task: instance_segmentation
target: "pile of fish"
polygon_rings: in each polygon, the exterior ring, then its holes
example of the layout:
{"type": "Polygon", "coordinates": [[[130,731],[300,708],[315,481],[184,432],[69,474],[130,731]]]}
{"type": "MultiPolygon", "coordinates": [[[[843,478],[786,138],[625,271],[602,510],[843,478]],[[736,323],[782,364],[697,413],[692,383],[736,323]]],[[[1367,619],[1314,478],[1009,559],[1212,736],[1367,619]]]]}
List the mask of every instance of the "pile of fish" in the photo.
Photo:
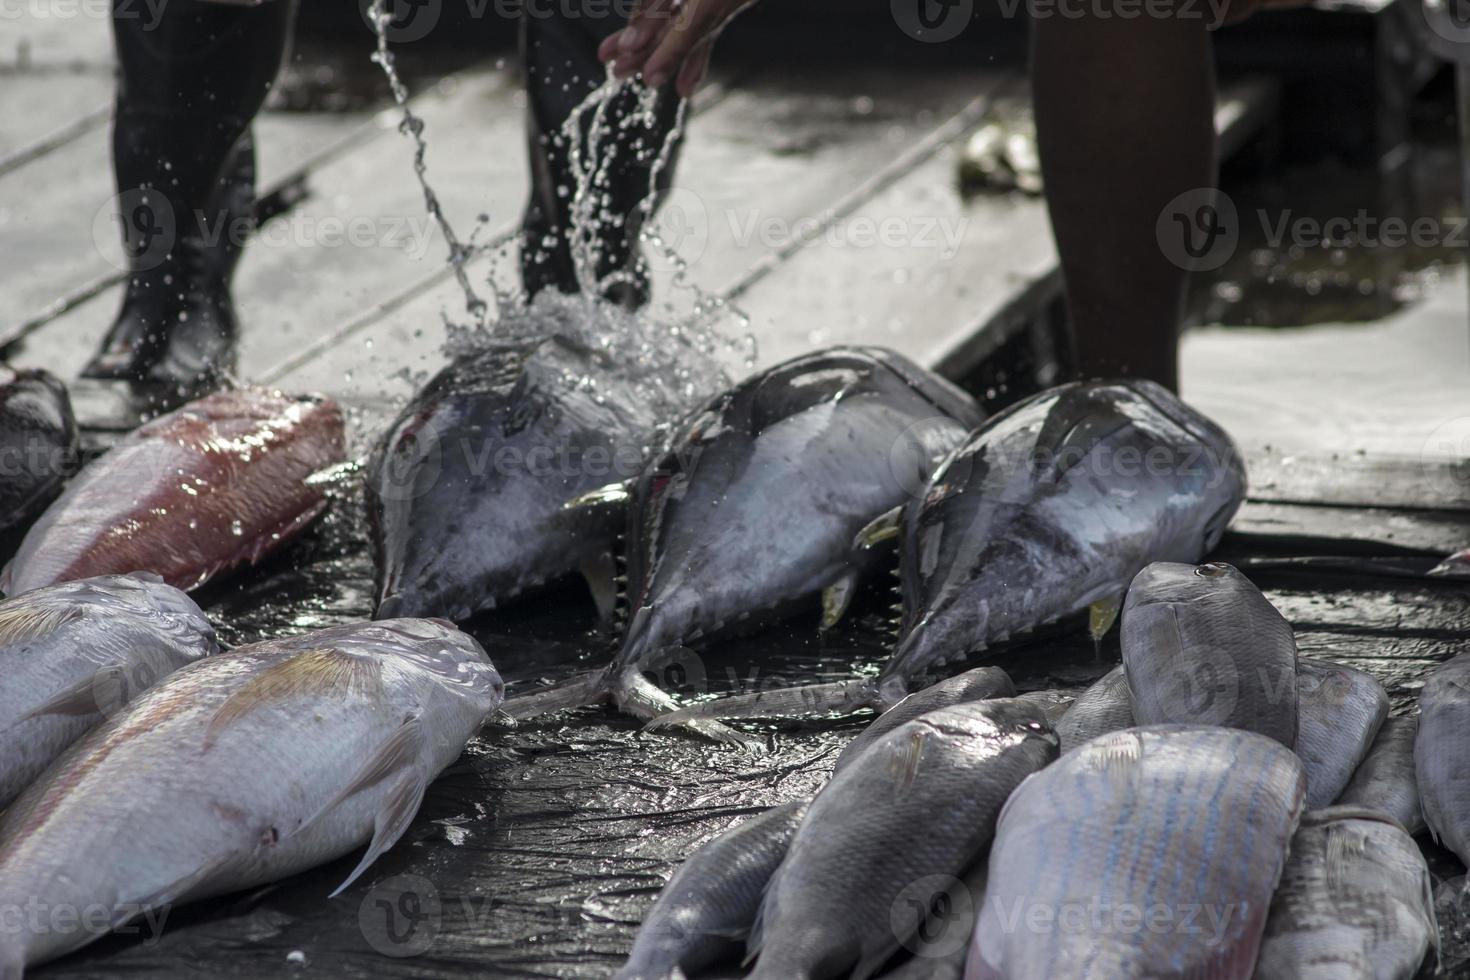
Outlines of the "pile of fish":
{"type": "Polygon", "coordinates": [[[17,370],[0,365],[0,530],[9,530],[30,518],[59,492],[63,482],[75,466],[78,458],[78,429],[65,388],[55,377],[41,370],[17,370]]]}
{"type": "MultiPolygon", "coordinates": [[[[1412,727],[1384,721],[1388,702],[1377,682],[1352,668],[1298,658],[1291,626],[1250,582],[1230,565],[1155,563],[1136,574],[1123,607],[1122,662],[1057,716],[1060,699],[1019,697],[1002,671],[982,667],[905,698],[875,721],[838,759],[832,779],[809,803],[790,804],[739,826],[694,854],[651,908],[621,975],[626,980],[676,977],[743,950],[752,977],[964,977],[968,980],[1074,977],[1411,977],[1438,938],[1429,872],[1411,834],[1420,828],[1412,727]],[[982,716],[996,727],[975,743],[965,737],[982,716]]],[[[1450,771],[1470,730],[1469,655],[1444,667],[1425,690],[1417,769],[1430,828],[1464,855],[1470,782],[1450,771]]]]}

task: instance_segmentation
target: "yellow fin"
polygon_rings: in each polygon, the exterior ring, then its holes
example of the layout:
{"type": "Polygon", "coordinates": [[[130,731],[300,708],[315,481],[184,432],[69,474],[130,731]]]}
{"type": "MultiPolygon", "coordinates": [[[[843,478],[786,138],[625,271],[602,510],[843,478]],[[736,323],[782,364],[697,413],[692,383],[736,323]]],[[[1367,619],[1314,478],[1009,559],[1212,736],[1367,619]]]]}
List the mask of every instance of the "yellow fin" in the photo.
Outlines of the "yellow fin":
{"type": "Polygon", "coordinates": [[[22,601],[6,609],[0,609],[0,645],[7,645],[37,638],[48,634],[83,614],[76,607],[38,605],[22,601]]]}
{"type": "Polygon", "coordinates": [[[1115,596],[1093,602],[1089,607],[1089,635],[1097,645],[1112,627],[1118,618],[1121,608],[1121,598],[1115,596]]]}
{"type": "Polygon", "coordinates": [[[303,651],[268,668],[231,695],[216,711],[207,729],[204,746],[210,748],[220,732],[230,724],[262,705],[296,695],[307,695],[323,698],[372,693],[381,689],[380,667],[375,660],[353,656],[338,649],[322,648],[303,651]]]}
{"type": "Polygon", "coordinates": [[[819,630],[824,632],[836,625],[845,614],[859,585],[858,576],[851,572],[825,588],[822,592],[823,615],[819,630]]]}
{"type": "Polygon", "coordinates": [[[900,534],[902,506],[887,511],[860,530],[854,540],[854,546],[858,549],[870,549],[882,543],[895,538],[900,534]]]}

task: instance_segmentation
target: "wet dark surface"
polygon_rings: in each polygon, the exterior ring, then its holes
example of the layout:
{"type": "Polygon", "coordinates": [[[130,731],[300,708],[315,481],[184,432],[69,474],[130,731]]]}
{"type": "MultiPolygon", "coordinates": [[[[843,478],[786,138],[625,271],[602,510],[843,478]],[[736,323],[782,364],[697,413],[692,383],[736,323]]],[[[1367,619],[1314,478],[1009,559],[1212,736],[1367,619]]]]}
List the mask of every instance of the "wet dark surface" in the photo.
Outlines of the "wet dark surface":
{"type": "MultiPolygon", "coordinates": [[[[642,734],[631,720],[596,707],[509,729],[487,728],[432,788],[409,833],[358,883],[334,901],[325,897],[352,869],[356,854],[255,893],[177,909],[160,935],[118,936],[36,972],[37,976],[111,977],[120,975],[242,977],[305,974],[354,977],[605,977],[620,964],[644,908],[684,855],[743,816],[778,802],[810,795],[823,783],[842,745],[863,726],[861,719],[766,727],[773,751],[759,757],[674,736],[642,734]]],[[[1411,706],[1423,672],[1470,642],[1470,603],[1463,585],[1262,567],[1253,576],[1296,628],[1303,654],[1352,662],[1382,678],[1398,713],[1411,706]]],[[[230,645],[367,616],[373,575],[356,495],[349,492],[309,535],[265,566],[212,587],[199,598],[230,645]]],[[[880,596],[873,595],[853,623],[817,639],[816,616],[719,643],[659,679],[682,696],[696,696],[754,685],[837,679],[853,668],[874,670],[886,654],[880,596]]],[[[470,626],[517,693],[597,664],[611,654],[608,639],[596,633],[592,605],[578,586],[545,595],[470,626]]],[[[998,660],[1023,689],[1082,688],[1117,663],[1116,630],[1096,651],[1080,629],[1066,629],[1006,650],[998,660]]],[[[1220,554],[1241,563],[1316,553],[1319,537],[1236,533],[1227,537],[1220,554]]],[[[1454,859],[1425,842],[1433,867],[1450,895],[1463,873],[1454,859]]],[[[1397,555],[1414,550],[1362,542],[1339,549],[1351,556],[1397,555]]],[[[1444,950],[1446,967],[1470,960],[1465,943],[1453,941],[1444,950]]]]}

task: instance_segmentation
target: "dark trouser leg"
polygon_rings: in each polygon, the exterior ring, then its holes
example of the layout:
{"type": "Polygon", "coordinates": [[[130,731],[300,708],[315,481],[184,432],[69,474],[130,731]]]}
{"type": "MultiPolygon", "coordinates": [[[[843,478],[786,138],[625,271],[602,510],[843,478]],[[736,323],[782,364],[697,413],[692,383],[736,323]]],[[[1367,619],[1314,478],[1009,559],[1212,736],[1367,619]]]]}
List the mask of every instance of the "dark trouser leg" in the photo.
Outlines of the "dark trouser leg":
{"type": "Polygon", "coordinates": [[[249,232],[254,189],[254,156],[249,127],[282,63],[294,14],[294,0],[272,0],[259,7],[225,6],[191,0],[171,0],[160,11],[156,22],[135,4],[114,11],[113,24],[120,68],[113,138],[114,163],[124,240],[131,267],[122,307],[101,350],[84,372],[85,376],[154,382],[189,389],[215,382],[232,368],[236,322],[228,286],[243,239],[249,232]]]}
{"type": "Polygon", "coordinates": [[[1177,389],[1177,346],[1188,273],[1167,258],[1156,237],[1156,222],[1166,205],[1181,192],[1215,185],[1212,45],[1202,19],[1050,17],[1033,21],[1032,75],[1039,148],[1051,218],[1065,280],[1079,374],[1084,377],[1146,377],[1177,389]]]}
{"type": "MultiPolygon", "coordinates": [[[[532,3],[522,21],[522,51],[529,94],[528,145],[533,187],[523,221],[521,255],[523,283],[529,296],[549,287],[572,293],[579,288],[567,232],[575,187],[566,142],[560,138],[560,129],[575,107],[606,78],[606,71],[596,57],[596,48],[605,37],[622,27],[625,21],[606,13],[607,4],[591,5],[601,16],[550,16],[564,4],[532,3]]],[[[677,114],[677,100],[670,87],[659,94],[653,131],[638,124],[619,139],[609,135],[607,143],[617,143],[606,186],[606,210],[616,217],[597,228],[593,272],[598,283],[613,273],[626,273],[603,290],[609,299],[630,306],[642,305],[648,298],[647,276],[638,266],[639,203],[649,194],[651,169],[677,114]]],[[[607,111],[609,120],[626,119],[636,100],[626,93],[607,111]]],[[[659,176],[659,191],[671,186],[677,147],[659,176]]],[[[592,113],[586,113],[584,124],[590,123],[592,113]]]]}

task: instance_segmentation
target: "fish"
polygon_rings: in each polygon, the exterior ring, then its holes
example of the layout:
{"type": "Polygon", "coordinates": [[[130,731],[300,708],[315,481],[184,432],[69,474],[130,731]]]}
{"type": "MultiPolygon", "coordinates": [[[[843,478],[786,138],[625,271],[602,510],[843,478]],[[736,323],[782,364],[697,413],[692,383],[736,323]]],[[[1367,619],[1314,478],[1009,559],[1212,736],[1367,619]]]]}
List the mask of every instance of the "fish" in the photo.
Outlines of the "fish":
{"type": "Polygon", "coordinates": [[[684,709],[658,722],[670,726],[702,719],[884,710],[906,695],[916,679],[960,659],[1086,610],[1095,640],[1112,626],[1130,581],[1154,561],[1196,562],[1216,546],[1243,500],[1247,478],[1239,452],[1225,431],[1154,382],[1136,380],[1073,383],[1044,391],[992,417],[955,449],[907,504],[875,520],[858,537],[864,546],[898,537],[902,610],[897,648],[876,677],[736,695],[684,709]]]}
{"type": "Polygon", "coordinates": [[[1296,750],[1306,769],[1308,781],[1307,807],[1320,810],[1336,801],[1370,751],[1376,735],[1388,714],[1389,698],[1381,683],[1370,674],[1352,667],[1305,657],[1298,660],[1299,696],[1299,729],[1296,750]]]}
{"type": "Polygon", "coordinates": [[[214,628],[192,599],[149,574],[102,576],[40,588],[0,602],[0,661],[7,681],[0,688],[0,731],[4,731],[7,750],[0,758],[0,808],[10,803],[67,747],[143,691],[177,669],[219,651],[214,628]]]}
{"type": "Polygon", "coordinates": [[[1298,730],[1297,647],[1292,627],[1259,589],[1231,565],[1216,562],[1194,565],[1159,562],[1140,571],[1131,584],[1122,612],[1121,647],[1135,717],[1139,725],[1174,723],[1212,725],[1244,729],[1272,737],[1289,748],[1296,746],[1298,730]]]}
{"type": "Polygon", "coordinates": [[[1400,825],[1377,810],[1336,806],[1307,813],[1302,819],[1269,911],[1254,974],[1255,980],[1298,980],[1302,978],[1331,978],[1335,980],[1409,980],[1416,975],[1430,945],[1438,943],[1431,875],[1418,846],[1400,825]]]}
{"type": "Polygon", "coordinates": [[[1056,725],[1061,754],[1066,754],[1096,736],[1135,726],[1131,697],[1124,667],[1120,665],[1107,673],[1079,696],[1061,717],[1056,725]]]}
{"type": "Polygon", "coordinates": [[[341,410],[331,400],[314,396],[289,396],[255,386],[212,393],[151,421],[121,439],[113,448],[84,467],[25,535],[18,551],[0,576],[0,587],[8,596],[68,580],[139,571],[153,572],[174,588],[193,591],[220,574],[258,561],[303,531],[327,506],[326,490],[307,478],[345,461],[344,426],[341,410]]]}
{"type": "Polygon", "coordinates": [[[431,780],[457,759],[468,740],[503,699],[503,683],[478,643],[446,622],[402,619],[350,624],[245,646],[196,661],[171,674],[74,744],[0,816],[0,909],[39,907],[76,910],[76,929],[56,930],[8,917],[0,936],[0,976],[19,977],[25,968],[76,950],[130,920],[164,907],[262,885],[369,846],[356,867],[333,895],[340,894],[406,831],[431,780]]]}
{"type": "Polygon", "coordinates": [[[381,618],[439,616],[460,622],[561,578],[581,573],[605,622],[612,623],[621,575],[615,561],[623,515],[614,508],[566,509],[565,504],[611,481],[636,477],[653,437],[657,420],[632,386],[596,352],[572,339],[556,335],[523,342],[494,344],[459,356],[433,378],[385,431],[369,459],[366,482],[376,567],[376,615],[381,618]]]}
{"type": "Polygon", "coordinates": [[[1414,745],[1419,721],[1413,715],[1386,719],[1380,727],[1367,756],[1359,765],[1352,778],[1337,800],[1338,804],[1374,808],[1393,818],[1412,836],[1426,828],[1415,775],[1414,745]]]}
{"type": "Polygon", "coordinates": [[[890,730],[929,712],[956,704],[995,698],[1013,698],[1016,693],[1012,681],[1004,671],[995,667],[980,667],[957,675],[906,697],[892,708],[880,715],[845,747],[834,765],[834,771],[840,771],[890,730]]]}
{"type": "Polygon", "coordinates": [[[905,946],[911,955],[883,974],[881,980],[962,980],[977,912],[984,900],[988,863],[984,856],[938,895],[925,925],[905,946]]]}
{"type": "MultiPolygon", "coordinates": [[[[871,347],[838,347],[805,355],[757,373],[704,405],[680,424],[631,484],[591,495],[599,506],[621,493],[627,509],[627,552],[630,619],[619,650],[608,668],[555,689],[516,697],[506,711],[519,718],[608,699],[629,714],[649,720],[678,708],[677,703],[640,674],[691,643],[721,632],[815,608],[820,596],[824,629],[839,621],[870,566],[853,547],[854,535],[872,520],[921,489],[934,466],[984,415],[969,395],[890,350],[871,347]]],[[[686,728],[721,741],[733,741],[724,726],[686,724],[686,728]]]]}
{"type": "Polygon", "coordinates": [[[1219,727],[1166,725],[1127,729],[1094,738],[1026,781],[1005,804],[991,850],[986,897],[978,915],[965,980],[1054,980],[1061,977],[1211,978],[1215,980],[1248,980],[1252,974],[1268,908],[1302,812],[1307,780],[1301,763],[1288,747],[1259,733],[1219,727]]]}
{"type": "Polygon", "coordinates": [[[1072,692],[1056,689],[1048,689],[1018,693],[1017,699],[1035,704],[1042,708],[1049,722],[1055,727],[1076,702],[1078,696],[1072,692]]]}
{"type": "Polygon", "coordinates": [[[799,800],[771,808],[731,829],[700,848],[679,867],[644,918],[626,963],[613,980],[666,980],[692,974],[741,949],[755,921],[767,883],[783,859],[811,801],[799,800]]]}
{"type": "Polygon", "coordinates": [[[747,949],[754,962],[751,980],[874,976],[904,943],[911,942],[928,915],[936,891],[944,890],[978,858],[990,841],[1001,806],[1022,781],[1057,758],[1057,739],[1039,706],[1010,698],[952,705],[904,723],[883,736],[817,793],[781,864],[770,881],[747,949]]]}
{"type": "Polygon", "coordinates": [[[1414,747],[1415,775],[1425,822],[1435,841],[1457,855],[1463,864],[1470,866],[1470,774],[1463,763],[1470,754],[1470,674],[1470,654],[1460,654],[1441,665],[1429,674],[1420,693],[1420,712],[1414,747]]]}
{"type": "Polygon", "coordinates": [[[0,364],[0,532],[23,524],[55,497],[78,462],[79,444],[78,428],[65,386],[51,374],[40,369],[18,370],[0,364]]]}

